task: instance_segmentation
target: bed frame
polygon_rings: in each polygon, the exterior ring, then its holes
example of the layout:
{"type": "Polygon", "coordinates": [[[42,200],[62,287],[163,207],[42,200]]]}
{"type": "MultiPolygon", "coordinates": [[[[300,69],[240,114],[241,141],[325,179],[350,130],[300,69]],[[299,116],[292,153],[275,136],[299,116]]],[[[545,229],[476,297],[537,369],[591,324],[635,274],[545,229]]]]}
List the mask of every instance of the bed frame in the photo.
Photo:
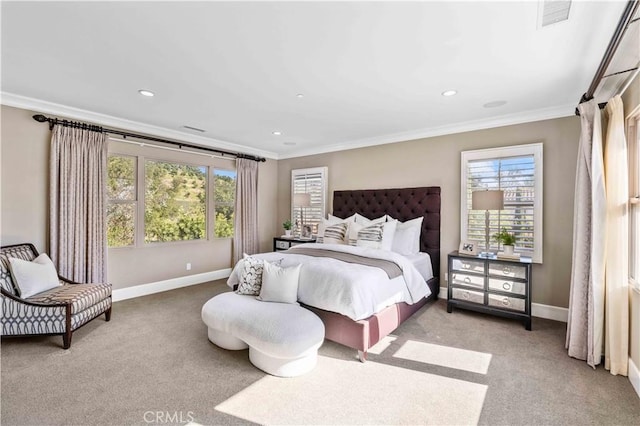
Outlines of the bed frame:
{"type": "Polygon", "coordinates": [[[440,247],[440,187],[420,187],[416,188],[370,190],[350,190],[334,191],[333,214],[338,217],[345,218],[357,212],[371,220],[387,214],[403,222],[420,216],[424,217],[420,241],[420,250],[429,254],[432,262],[433,278],[427,282],[431,290],[431,296],[412,305],[401,303],[390,306],[366,319],[355,321],[346,316],[305,305],[321,318],[325,326],[325,338],[358,350],[358,357],[361,362],[365,362],[368,349],[394,330],[403,322],[425,305],[428,300],[436,300],[439,291],[440,247]]]}

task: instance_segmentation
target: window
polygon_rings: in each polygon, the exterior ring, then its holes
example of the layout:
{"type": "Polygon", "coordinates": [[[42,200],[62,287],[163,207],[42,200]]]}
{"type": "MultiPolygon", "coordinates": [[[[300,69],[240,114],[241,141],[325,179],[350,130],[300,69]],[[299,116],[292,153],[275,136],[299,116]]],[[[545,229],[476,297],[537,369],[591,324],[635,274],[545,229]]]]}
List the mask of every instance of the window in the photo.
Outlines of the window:
{"type": "Polygon", "coordinates": [[[234,233],[234,217],[236,182],[236,171],[214,169],[214,195],[215,211],[214,230],[215,237],[224,238],[233,237],[234,233]]]}
{"type": "Polygon", "coordinates": [[[107,242],[109,247],[122,247],[135,245],[135,227],[137,202],[136,167],[136,158],[134,157],[119,155],[110,155],[108,158],[107,191],[108,202],[107,211],[107,242]]]}
{"type": "Polygon", "coordinates": [[[638,197],[640,194],[640,131],[637,130],[640,126],[640,108],[628,119],[628,144],[630,189],[630,218],[629,276],[630,284],[640,290],[640,198],[638,197]]]}
{"type": "Polygon", "coordinates": [[[316,167],[318,168],[296,169],[292,170],[291,205],[291,212],[292,222],[299,226],[301,214],[303,214],[303,220],[305,225],[311,225],[313,233],[317,233],[317,227],[326,214],[327,185],[328,167],[316,167]],[[301,193],[309,193],[311,198],[309,207],[298,207],[293,204],[294,195],[301,193]]]}
{"type": "Polygon", "coordinates": [[[145,243],[206,239],[207,176],[208,170],[207,166],[198,166],[151,160],[145,160],[144,227],[145,243]]]}
{"type": "MultiPolygon", "coordinates": [[[[485,211],[471,210],[471,197],[473,191],[489,189],[500,189],[504,191],[504,211],[490,211],[490,236],[504,228],[516,235],[516,251],[532,257],[534,262],[542,264],[542,151],[542,143],[462,152],[461,177],[461,240],[479,241],[479,247],[485,248],[485,211]]],[[[491,237],[489,250],[496,251],[502,249],[491,237]]]]}

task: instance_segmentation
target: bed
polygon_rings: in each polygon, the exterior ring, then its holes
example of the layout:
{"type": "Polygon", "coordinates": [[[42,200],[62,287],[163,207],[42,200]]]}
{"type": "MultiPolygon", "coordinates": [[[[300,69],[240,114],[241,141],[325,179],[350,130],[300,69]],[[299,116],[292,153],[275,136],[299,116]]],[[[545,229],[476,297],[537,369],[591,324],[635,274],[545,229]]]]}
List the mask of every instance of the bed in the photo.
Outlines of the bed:
{"type": "MultiPolygon", "coordinates": [[[[386,215],[403,222],[423,216],[420,237],[420,251],[427,254],[430,261],[429,279],[418,277],[420,284],[416,284],[417,269],[406,264],[413,262],[408,257],[382,250],[365,250],[366,254],[381,258],[389,256],[404,271],[402,278],[388,279],[382,290],[378,290],[378,280],[364,275],[363,268],[382,275],[384,270],[329,259],[333,264],[333,270],[317,269],[324,260],[310,257],[312,249],[360,253],[361,248],[323,244],[304,244],[306,253],[300,254],[300,247],[295,247],[286,252],[264,253],[256,256],[269,261],[275,261],[282,256],[283,266],[305,262],[300,278],[299,299],[303,306],[317,314],[325,324],[325,338],[357,350],[359,359],[364,362],[369,349],[432,299],[437,299],[439,290],[440,240],[440,187],[421,187],[397,189],[335,191],[333,201],[333,216],[344,219],[357,213],[371,220],[386,215]],[[402,281],[406,295],[397,299],[409,302],[388,298],[378,305],[371,307],[372,302],[361,308],[357,298],[342,295],[342,280],[350,286],[357,286],[367,298],[370,292],[386,291],[395,294],[392,286],[402,281]],[[325,303],[324,299],[314,298],[312,293],[321,291],[331,294],[336,292],[336,299],[325,303]],[[347,301],[337,300],[341,297],[347,301]],[[303,273],[307,274],[303,280],[303,273]]],[[[235,269],[228,284],[233,285],[237,278],[235,269]]]]}

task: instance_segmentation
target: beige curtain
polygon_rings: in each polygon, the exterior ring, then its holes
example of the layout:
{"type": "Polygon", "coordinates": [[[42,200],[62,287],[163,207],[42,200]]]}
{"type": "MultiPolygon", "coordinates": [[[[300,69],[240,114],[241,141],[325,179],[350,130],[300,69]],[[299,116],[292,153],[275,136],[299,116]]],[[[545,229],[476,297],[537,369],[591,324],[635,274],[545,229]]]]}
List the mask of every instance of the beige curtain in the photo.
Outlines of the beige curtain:
{"type": "Polygon", "coordinates": [[[603,341],[604,308],[604,284],[605,270],[604,257],[606,245],[605,231],[606,217],[604,170],[602,151],[602,135],[600,111],[596,102],[592,100],[579,105],[582,126],[579,146],[575,189],[572,269],[567,332],[565,345],[568,350],[569,356],[583,360],[593,367],[599,364],[601,360],[603,341]]]}
{"type": "Polygon", "coordinates": [[[257,253],[259,248],[258,234],[257,211],[258,162],[250,159],[238,158],[236,161],[237,175],[236,190],[236,198],[234,216],[234,229],[233,260],[234,264],[243,257],[243,253],[252,254],[257,253]]]}
{"type": "Polygon", "coordinates": [[[624,130],[624,122],[623,103],[619,95],[608,101],[606,109],[609,119],[604,156],[607,200],[607,243],[606,266],[605,367],[614,375],[627,375],[628,363],[629,327],[628,259],[629,255],[629,218],[628,214],[629,178],[627,147],[624,130]]]}
{"type": "Polygon", "coordinates": [[[106,191],[107,155],[108,146],[106,134],[96,131],[57,125],[53,127],[50,151],[50,255],[56,266],[59,274],[74,281],[83,283],[92,282],[97,283],[106,281],[106,191]]]}

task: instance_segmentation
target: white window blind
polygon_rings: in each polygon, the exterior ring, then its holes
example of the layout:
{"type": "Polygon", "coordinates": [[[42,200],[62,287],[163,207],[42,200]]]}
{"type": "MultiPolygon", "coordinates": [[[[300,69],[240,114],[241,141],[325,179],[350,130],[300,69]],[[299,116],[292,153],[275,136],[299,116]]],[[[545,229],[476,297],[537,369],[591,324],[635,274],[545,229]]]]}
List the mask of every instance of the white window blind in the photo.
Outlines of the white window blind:
{"type": "Polygon", "coordinates": [[[327,193],[327,183],[328,167],[316,167],[318,168],[296,169],[292,170],[291,205],[291,219],[293,223],[299,225],[302,210],[304,225],[312,225],[312,231],[315,235],[317,231],[317,226],[326,215],[327,193]],[[294,194],[309,193],[311,198],[309,207],[302,208],[294,206],[293,200],[294,194]]]}
{"type": "Polygon", "coordinates": [[[630,215],[629,262],[629,283],[640,291],[640,183],[640,133],[638,129],[640,126],[640,109],[629,117],[628,122],[628,139],[629,173],[630,183],[629,181],[630,198],[629,211],[630,215]]]}
{"type": "Polygon", "coordinates": [[[503,248],[491,237],[503,228],[516,236],[516,252],[532,257],[535,262],[542,262],[542,144],[531,144],[511,147],[484,150],[466,151],[462,153],[461,232],[463,240],[476,241],[484,250],[499,251],[503,248]],[[487,189],[499,189],[504,191],[504,210],[490,211],[490,248],[485,248],[485,211],[471,209],[472,192],[487,189]]]}

